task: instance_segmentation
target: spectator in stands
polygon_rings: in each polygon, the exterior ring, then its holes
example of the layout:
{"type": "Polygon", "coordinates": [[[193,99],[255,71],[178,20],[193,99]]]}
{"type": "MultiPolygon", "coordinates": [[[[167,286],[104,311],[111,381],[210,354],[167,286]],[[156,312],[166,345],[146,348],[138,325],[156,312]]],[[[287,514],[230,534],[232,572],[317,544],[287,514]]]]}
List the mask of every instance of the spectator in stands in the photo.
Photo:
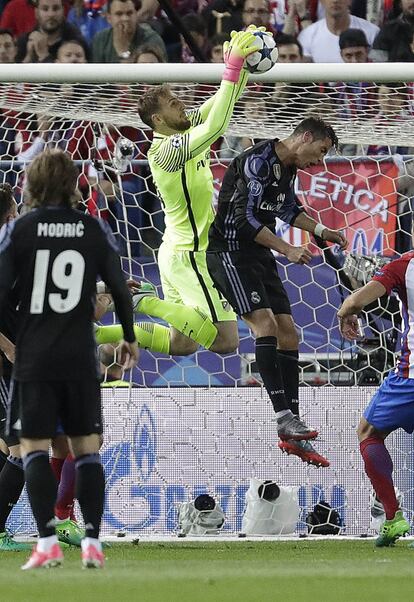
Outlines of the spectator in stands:
{"type": "Polygon", "coordinates": [[[67,21],[78,27],[86,41],[90,44],[94,36],[99,32],[110,27],[110,26],[104,14],[106,0],[91,0],[87,1],[81,0],[74,0],[73,5],[68,14],[67,21]]]}
{"type": "Polygon", "coordinates": [[[82,64],[88,62],[87,55],[88,48],[81,42],[77,40],[69,40],[61,43],[57,51],[56,63],[63,63],[82,64]]]}
{"type": "Polygon", "coordinates": [[[233,30],[239,30],[243,28],[242,13],[243,0],[214,0],[206,6],[202,13],[202,15],[207,24],[209,38],[213,36],[217,33],[229,33],[233,30]]]}
{"type": "Polygon", "coordinates": [[[210,45],[209,58],[211,63],[223,63],[223,46],[224,42],[230,40],[230,35],[226,33],[220,33],[212,37],[210,41],[210,45]]]}
{"type": "Polygon", "coordinates": [[[149,44],[160,47],[164,57],[166,53],[164,42],[161,37],[147,24],[138,24],[137,13],[133,0],[109,0],[107,10],[108,10],[107,17],[111,27],[96,34],[93,39],[92,48],[93,61],[97,63],[117,63],[123,60],[129,59],[134,51],[143,44],[149,44]]]}
{"type": "MultiPolygon", "coordinates": [[[[255,127],[259,124],[268,122],[268,110],[266,102],[267,98],[266,94],[262,94],[259,92],[248,91],[242,97],[237,106],[235,112],[235,119],[240,121],[243,125],[252,124],[250,129],[253,133],[255,127]]],[[[233,158],[254,144],[259,141],[247,136],[235,136],[227,135],[223,140],[218,155],[221,158],[233,158]]]]}
{"type": "MultiPolygon", "coordinates": [[[[11,171],[8,162],[15,155],[16,121],[16,113],[13,111],[0,109],[0,156],[2,163],[0,167],[0,182],[8,181],[14,187],[16,181],[17,173],[11,171]]],[[[15,63],[16,59],[17,49],[12,33],[8,30],[0,29],[0,64],[10,64],[15,63]]]]}
{"type": "Polygon", "coordinates": [[[134,63],[161,63],[165,62],[165,58],[159,46],[154,46],[149,44],[145,44],[136,49],[134,56],[134,63]]]}
{"type": "MultiPolygon", "coordinates": [[[[390,123],[401,122],[401,127],[404,127],[404,122],[411,118],[410,113],[409,85],[399,82],[388,82],[380,85],[378,89],[378,106],[379,110],[375,119],[378,129],[383,126],[387,127],[390,123]]],[[[413,147],[373,145],[368,147],[367,154],[372,155],[411,155],[414,151],[413,147]]]]}
{"type": "MultiPolygon", "coordinates": [[[[306,83],[296,83],[276,82],[274,88],[272,95],[272,107],[276,108],[277,118],[289,120],[301,117],[302,112],[312,107],[318,112],[319,106],[323,99],[318,87],[314,84],[306,83]]],[[[299,63],[303,62],[303,51],[301,45],[295,36],[279,33],[276,38],[279,52],[278,63],[299,63]]]]}
{"type": "Polygon", "coordinates": [[[6,29],[0,29],[0,64],[9,63],[15,63],[16,61],[17,48],[11,31],[6,29]]]}
{"type": "Polygon", "coordinates": [[[62,0],[39,0],[35,10],[37,25],[35,29],[29,33],[25,34],[18,39],[18,43],[17,61],[26,63],[47,62],[55,62],[57,51],[62,41],[71,40],[79,40],[85,43],[79,30],[74,26],[65,22],[64,6],[62,0]]]}
{"type": "MultiPolygon", "coordinates": [[[[196,46],[204,55],[204,50],[207,45],[207,27],[204,20],[201,16],[194,13],[189,13],[182,18],[182,23],[185,29],[192,37],[196,46]]],[[[181,62],[186,63],[195,62],[195,59],[190,49],[182,36],[180,36],[181,40],[181,62]]]]}
{"type": "Polygon", "coordinates": [[[410,62],[414,61],[413,47],[414,20],[414,4],[413,0],[401,0],[401,4],[402,12],[397,18],[384,24],[374,41],[373,48],[370,54],[371,59],[376,62],[410,62]]]}
{"type": "Polygon", "coordinates": [[[277,45],[279,54],[278,55],[278,63],[298,63],[303,62],[303,51],[301,45],[295,36],[283,33],[281,33],[276,36],[277,45]]]}
{"type": "Polygon", "coordinates": [[[33,30],[36,26],[35,3],[33,0],[11,0],[7,4],[1,16],[0,25],[1,28],[8,29],[12,32],[13,36],[18,37],[33,30]]]}
{"type": "MultiPolygon", "coordinates": [[[[280,8],[276,16],[278,29],[282,29],[283,33],[291,35],[295,35],[307,27],[312,23],[312,19],[307,0],[287,0],[288,8],[287,14],[284,10],[281,14],[280,8]]],[[[283,2],[278,2],[277,6],[284,9],[285,7],[283,2]]]]}
{"type": "Polygon", "coordinates": [[[246,29],[249,25],[253,24],[257,26],[264,26],[268,31],[272,31],[271,18],[272,14],[268,0],[244,0],[242,11],[242,17],[243,25],[246,29]]]}
{"type": "MultiPolygon", "coordinates": [[[[337,82],[334,86],[332,92],[334,93],[335,103],[338,118],[342,119],[358,119],[360,120],[374,118],[377,104],[377,87],[371,82],[337,82]]],[[[364,63],[369,62],[369,46],[365,34],[362,30],[351,28],[341,33],[339,37],[339,45],[342,59],[346,63],[364,63]]],[[[340,144],[339,149],[343,155],[351,155],[364,154],[363,149],[353,144],[340,144]]]]}
{"type": "Polygon", "coordinates": [[[366,21],[349,13],[349,0],[321,0],[325,10],[326,17],[317,21],[305,29],[299,34],[298,39],[302,45],[305,59],[315,62],[343,62],[340,52],[339,43],[339,35],[344,31],[351,28],[364,30],[369,44],[372,45],[374,39],[379,30],[377,26],[366,21]]]}
{"type": "Polygon", "coordinates": [[[344,63],[360,63],[369,62],[369,45],[365,33],[360,29],[355,29],[351,28],[341,33],[339,37],[339,46],[342,59],[344,63]]]}

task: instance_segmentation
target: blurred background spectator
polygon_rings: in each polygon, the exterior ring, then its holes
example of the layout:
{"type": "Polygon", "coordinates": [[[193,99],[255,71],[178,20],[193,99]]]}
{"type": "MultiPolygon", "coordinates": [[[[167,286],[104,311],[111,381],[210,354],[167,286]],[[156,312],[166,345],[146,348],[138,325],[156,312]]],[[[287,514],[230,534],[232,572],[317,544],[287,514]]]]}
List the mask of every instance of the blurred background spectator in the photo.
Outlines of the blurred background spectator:
{"type": "Polygon", "coordinates": [[[80,64],[88,62],[88,50],[87,45],[78,40],[70,40],[66,41],[63,41],[58,48],[55,63],[65,63],[80,64]]]}
{"type": "MultiPolygon", "coordinates": [[[[189,13],[182,18],[182,23],[185,28],[192,37],[196,45],[204,55],[204,51],[208,45],[207,28],[203,18],[195,13],[189,13]]],[[[181,62],[187,63],[196,61],[191,51],[182,36],[180,36],[181,46],[181,62]]]]}
{"type": "Polygon", "coordinates": [[[314,62],[343,62],[340,52],[339,43],[339,35],[344,31],[350,28],[359,29],[365,32],[369,44],[372,45],[374,39],[379,30],[377,26],[363,19],[350,14],[349,9],[349,0],[320,0],[325,10],[325,17],[310,25],[299,34],[298,39],[302,45],[304,55],[306,59],[314,62]]]}
{"type": "Polygon", "coordinates": [[[74,0],[73,5],[68,14],[67,19],[68,22],[76,26],[81,32],[86,41],[90,44],[94,36],[99,32],[110,27],[110,25],[104,13],[106,4],[106,0],[74,0]]]}
{"type": "Polygon", "coordinates": [[[271,22],[272,11],[268,0],[244,0],[244,3],[242,7],[242,21],[243,27],[247,28],[249,25],[253,24],[257,26],[264,26],[269,31],[275,31],[271,22]]]}
{"type": "MultiPolygon", "coordinates": [[[[288,13],[282,15],[280,21],[283,26],[282,32],[289,34],[296,34],[298,33],[307,27],[312,23],[312,17],[309,8],[309,4],[308,0],[288,0],[288,13]]],[[[283,3],[278,3],[278,5],[283,6],[283,3]]]]}
{"type": "Polygon", "coordinates": [[[165,56],[161,50],[159,46],[155,46],[150,44],[145,44],[139,47],[138,47],[133,56],[133,62],[138,63],[161,63],[165,62],[165,56]]]}
{"type": "Polygon", "coordinates": [[[385,23],[376,37],[373,44],[373,48],[370,55],[373,61],[380,62],[411,62],[414,60],[413,45],[414,21],[414,4],[413,0],[400,0],[402,12],[397,18],[385,23]]]}
{"type": "Polygon", "coordinates": [[[66,22],[65,17],[63,2],[62,0],[39,0],[35,9],[36,21],[36,27],[30,32],[19,37],[17,43],[18,50],[17,55],[17,61],[26,63],[47,62],[53,62],[56,58],[57,51],[61,42],[69,40],[79,40],[85,44],[81,34],[77,27],[66,22]]]}
{"type": "Polygon", "coordinates": [[[223,46],[224,42],[230,40],[230,35],[226,33],[218,33],[213,36],[210,41],[210,46],[209,53],[208,57],[211,63],[223,63],[223,46]]]}
{"type": "Polygon", "coordinates": [[[210,37],[217,33],[229,33],[233,30],[238,30],[242,28],[242,10],[243,0],[211,0],[201,13],[207,24],[208,32],[209,37],[210,37]]]}
{"type": "Polygon", "coordinates": [[[346,63],[360,63],[369,62],[369,45],[365,33],[360,29],[354,29],[350,28],[341,33],[339,37],[339,47],[342,60],[346,63]]]}
{"type": "Polygon", "coordinates": [[[160,47],[164,57],[166,54],[165,44],[159,34],[147,24],[139,24],[137,13],[133,0],[109,0],[107,8],[107,18],[111,27],[96,34],[93,39],[92,46],[92,50],[93,62],[100,63],[117,63],[123,60],[128,60],[136,49],[143,44],[149,44],[160,47]]]}

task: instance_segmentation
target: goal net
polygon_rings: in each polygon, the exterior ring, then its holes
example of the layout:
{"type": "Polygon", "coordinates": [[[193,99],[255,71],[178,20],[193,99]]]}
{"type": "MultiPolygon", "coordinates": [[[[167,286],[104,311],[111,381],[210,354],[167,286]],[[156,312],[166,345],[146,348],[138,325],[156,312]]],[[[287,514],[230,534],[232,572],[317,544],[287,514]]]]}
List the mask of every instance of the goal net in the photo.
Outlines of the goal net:
{"type": "MultiPolygon", "coordinates": [[[[308,266],[296,266],[278,257],[279,271],[291,301],[293,316],[300,335],[301,410],[308,423],[321,431],[317,449],[331,460],[331,468],[317,471],[279,453],[273,414],[255,367],[253,337],[240,320],[240,346],[237,353],[221,356],[202,350],[189,357],[167,357],[141,350],[139,366],[132,374],[133,389],[104,390],[106,432],[102,455],[108,480],[104,533],[169,534],[178,532],[178,506],[206,492],[213,496],[227,516],[221,533],[240,533],[250,479],[271,480],[282,486],[295,488],[299,509],[295,532],[307,532],[306,518],[320,500],[328,502],[339,514],[341,533],[350,534],[372,533],[369,486],[357,452],[355,431],[361,411],[395,359],[399,344],[400,322],[396,298],[383,299],[372,314],[363,316],[364,340],[351,344],[340,338],[335,312],[349,292],[367,282],[378,267],[410,248],[411,199],[414,195],[413,130],[414,97],[410,74],[405,65],[279,65],[270,72],[251,81],[238,104],[226,135],[212,146],[211,164],[215,185],[215,203],[225,169],[234,156],[261,138],[286,137],[305,116],[318,113],[334,126],[340,141],[340,153],[328,156],[323,165],[298,172],[296,193],[308,212],[329,227],[343,230],[351,245],[346,256],[333,246],[323,249],[302,232],[278,221],[275,232],[293,244],[309,243],[314,257],[308,266]]],[[[58,147],[67,150],[80,167],[79,185],[83,209],[108,221],[119,243],[125,272],[139,280],[143,278],[160,286],[156,258],[164,227],[162,208],[153,185],[146,157],[152,134],[140,122],[136,108],[139,97],[148,86],[167,81],[189,108],[197,106],[217,90],[221,67],[216,65],[75,65],[23,65],[17,74],[0,65],[0,179],[13,185],[18,202],[24,202],[26,166],[44,149],[58,147]],[[133,159],[127,163],[120,161],[119,144],[125,138],[133,143],[133,159]]],[[[390,440],[396,468],[396,481],[409,516],[414,508],[412,497],[412,440],[399,433],[390,440]]],[[[30,533],[34,526],[25,498],[13,511],[11,526],[19,532],[30,533]]],[[[102,319],[107,324],[117,320],[111,313],[102,319]]],[[[139,321],[153,319],[139,315],[139,321]]]]}

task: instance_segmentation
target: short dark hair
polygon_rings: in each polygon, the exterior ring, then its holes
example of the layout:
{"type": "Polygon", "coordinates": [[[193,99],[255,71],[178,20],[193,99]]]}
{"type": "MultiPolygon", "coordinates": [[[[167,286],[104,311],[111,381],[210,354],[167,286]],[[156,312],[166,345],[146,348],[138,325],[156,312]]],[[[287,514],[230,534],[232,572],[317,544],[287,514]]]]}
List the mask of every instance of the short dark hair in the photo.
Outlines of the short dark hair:
{"type": "Polygon", "coordinates": [[[84,40],[80,38],[72,38],[74,39],[62,40],[60,43],[56,51],[56,58],[61,48],[68,44],[75,44],[79,46],[83,49],[85,56],[87,62],[90,62],[90,53],[89,48],[85,41],[86,40],[84,40]]]}
{"type": "Polygon", "coordinates": [[[313,137],[317,140],[328,138],[330,139],[333,147],[337,149],[338,143],[338,138],[332,126],[326,122],[321,118],[317,116],[310,116],[301,121],[294,130],[292,134],[294,136],[300,135],[308,131],[312,133],[313,137]]]}
{"type": "MultiPolygon", "coordinates": [[[[108,0],[107,5],[107,13],[110,13],[111,11],[111,7],[113,3],[116,0],[108,0]]],[[[136,0],[132,0],[136,10],[138,10],[140,4],[141,3],[136,0]]],[[[129,0],[117,0],[124,3],[128,1],[129,0]]]]}
{"type": "Polygon", "coordinates": [[[195,13],[189,13],[183,16],[181,20],[184,27],[188,32],[195,32],[201,35],[206,35],[207,31],[207,27],[206,23],[203,18],[199,15],[195,13]]]}
{"type": "Polygon", "coordinates": [[[136,49],[134,55],[136,62],[140,55],[147,53],[153,54],[158,60],[158,62],[163,63],[165,62],[165,58],[163,53],[160,47],[156,45],[150,44],[143,44],[136,49]]]}
{"type": "Polygon", "coordinates": [[[28,204],[31,207],[62,206],[71,207],[77,204],[78,200],[77,191],[77,181],[79,174],[78,168],[68,154],[59,149],[44,150],[32,162],[27,170],[27,189],[29,197],[28,204]]]}
{"type": "Polygon", "coordinates": [[[223,45],[225,41],[230,41],[231,38],[229,33],[223,32],[219,32],[221,33],[217,33],[210,38],[209,42],[210,48],[212,48],[219,45],[221,46],[223,45]]]}
{"type": "Polygon", "coordinates": [[[368,47],[369,45],[365,34],[363,30],[355,28],[351,28],[342,32],[339,37],[339,46],[341,50],[346,48],[355,47],[368,47]]]}
{"type": "Polygon", "coordinates": [[[8,215],[12,209],[14,201],[13,194],[13,189],[9,183],[5,182],[0,184],[0,226],[4,224],[8,215]]]}
{"type": "Polygon", "coordinates": [[[0,35],[8,35],[12,38],[13,42],[15,42],[13,34],[11,30],[3,28],[0,28],[0,35]]]}
{"type": "Polygon", "coordinates": [[[294,45],[298,47],[300,54],[300,56],[303,56],[303,48],[301,44],[295,36],[281,32],[277,34],[275,38],[277,46],[294,45]]]}
{"type": "Polygon", "coordinates": [[[138,110],[141,120],[152,129],[154,129],[154,124],[152,119],[152,115],[160,110],[160,100],[166,96],[172,90],[168,84],[161,84],[163,85],[152,86],[147,90],[139,100],[138,105],[138,110]]]}

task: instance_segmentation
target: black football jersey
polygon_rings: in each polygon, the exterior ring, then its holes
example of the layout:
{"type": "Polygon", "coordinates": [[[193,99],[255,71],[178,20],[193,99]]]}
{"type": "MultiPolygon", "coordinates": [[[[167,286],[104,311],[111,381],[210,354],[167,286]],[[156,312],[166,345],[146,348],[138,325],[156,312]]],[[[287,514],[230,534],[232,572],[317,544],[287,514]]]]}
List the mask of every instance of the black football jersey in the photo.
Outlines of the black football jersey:
{"type": "Polygon", "coordinates": [[[291,225],[302,210],[294,192],[294,183],[296,176],[296,167],[283,165],[276,154],[275,147],[277,140],[264,140],[238,155],[230,164],[224,176],[218,200],[217,212],[209,232],[209,244],[208,251],[234,251],[246,249],[253,250],[264,247],[254,242],[254,238],[265,225],[274,232],[276,217],[291,225]]]}
{"type": "Polygon", "coordinates": [[[125,340],[134,342],[132,302],[122,271],[114,237],[106,223],[73,209],[61,207],[35,208],[22,217],[5,225],[0,232],[0,315],[4,310],[9,292],[13,285],[17,286],[19,307],[16,340],[16,357],[14,377],[20,381],[71,380],[98,377],[95,340],[93,330],[93,318],[97,278],[102,279],[109,287],[113,296],[118,316],[123,327],[125,340]]]}

